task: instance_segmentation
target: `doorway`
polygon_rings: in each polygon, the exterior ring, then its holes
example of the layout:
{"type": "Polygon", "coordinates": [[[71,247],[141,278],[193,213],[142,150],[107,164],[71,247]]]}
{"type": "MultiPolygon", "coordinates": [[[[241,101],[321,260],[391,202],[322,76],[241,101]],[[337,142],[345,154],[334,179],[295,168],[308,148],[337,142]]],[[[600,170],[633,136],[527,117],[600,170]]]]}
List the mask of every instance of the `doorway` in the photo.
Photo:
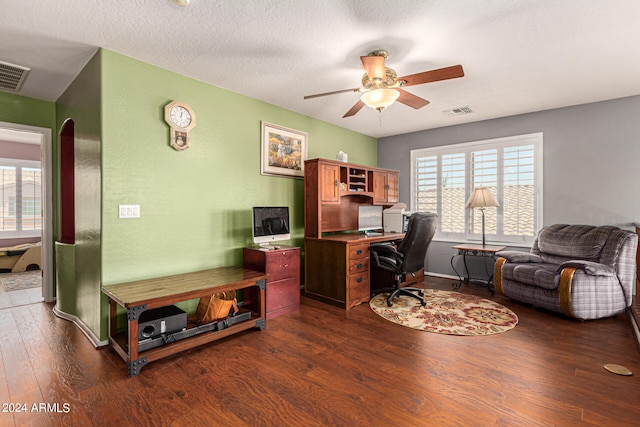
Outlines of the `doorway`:
{"type": "MultiPolygon", "coordinates": [[[[17,213],[35,211],[40,207],[41,217],[41,244],[40,249],[41,288],[39,301],[51,302],[55,300],[53,281],[54,274],[53,267],[53,212],[52,193],[53,189],[52,166],[52,129],[4,122],[0,122],[0,141],[5,141],[17,144],[25,144],[40,145],[40,173],[39,181],[40,201],[36,202],[29,200],[23,201],[17,213]]],[[[30,169],[37,169],[27,167],[25,180],[32,184],[39,180],[34,177],[29,178],[27,173],[34,172],[30,169]]],[[[35,302],[29,301],[27,296],[20,296],[16,295],[16,304],[35,302]]],[[[5,157],[4,153],[0,153],[0,158],[5,157]]],[[[28,257],[25,262],[32,262],[28,257]]],[[[34,267],[31,263],[26,267],[34,267]]]]}

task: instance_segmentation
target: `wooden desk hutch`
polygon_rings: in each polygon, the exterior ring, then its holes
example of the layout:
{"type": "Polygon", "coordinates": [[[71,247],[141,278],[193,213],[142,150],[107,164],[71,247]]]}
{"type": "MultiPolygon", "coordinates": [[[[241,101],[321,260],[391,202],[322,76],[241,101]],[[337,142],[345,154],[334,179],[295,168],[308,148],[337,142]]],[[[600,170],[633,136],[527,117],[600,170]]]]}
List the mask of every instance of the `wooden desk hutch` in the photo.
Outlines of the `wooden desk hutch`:
{"type": "MultiPolygon", "coordinates": [[[[305,229],[305,295],[315,299],[348,309],[360,303],[368,301],[370,297],[370,276],[369,247],[371,243],[401,240],[404,235],[400,233],[386,233],[380,236],[367,237],[361,234],[339,232],[352,231],[358,229],[358,206],[363,204],[389,207],[398,202],[398,171],[322,159],[313,159],[305,162],[305,197],[304,201],[305,229]]],[[[423,275],[418,275],[411,283],[423,280],[423,275]]]]}

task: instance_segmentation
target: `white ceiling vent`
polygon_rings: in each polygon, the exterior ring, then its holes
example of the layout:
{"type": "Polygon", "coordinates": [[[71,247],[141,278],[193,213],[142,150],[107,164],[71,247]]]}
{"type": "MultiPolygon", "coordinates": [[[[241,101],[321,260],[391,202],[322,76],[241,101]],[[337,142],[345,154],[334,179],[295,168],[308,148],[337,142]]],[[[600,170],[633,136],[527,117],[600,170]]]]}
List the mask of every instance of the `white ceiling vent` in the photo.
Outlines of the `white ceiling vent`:
{"type": "Polygon", "coordinates": [[[31,69],[29,68],[9,63],[0,61],[0,89],[3,89],[15,91],[19,90],[31,69]]]}
{"type": "Polygon", "coordinates": [[[442,112],[446,114],[449,116],[456,116],[469,114],[473,113],[473,110],[468,106],[464,106],[462,107],[454,108],[449,110],[445,110],[442,112]]]}

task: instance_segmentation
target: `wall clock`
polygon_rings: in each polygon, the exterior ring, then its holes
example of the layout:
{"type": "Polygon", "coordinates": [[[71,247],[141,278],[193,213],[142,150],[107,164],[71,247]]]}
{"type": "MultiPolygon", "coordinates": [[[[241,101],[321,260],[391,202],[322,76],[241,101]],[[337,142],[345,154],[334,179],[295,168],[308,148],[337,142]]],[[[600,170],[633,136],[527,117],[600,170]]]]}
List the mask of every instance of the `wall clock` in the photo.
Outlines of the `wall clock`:
{"type": "Polygon", "coordinates": [[[174,100],[165,106],[165,121],[170,125],[170,145],[175,149],[181,151],[190,147],[190,138],[189,133],[195,126],[195,113],[188,105],[182,102],[174,100]]]}

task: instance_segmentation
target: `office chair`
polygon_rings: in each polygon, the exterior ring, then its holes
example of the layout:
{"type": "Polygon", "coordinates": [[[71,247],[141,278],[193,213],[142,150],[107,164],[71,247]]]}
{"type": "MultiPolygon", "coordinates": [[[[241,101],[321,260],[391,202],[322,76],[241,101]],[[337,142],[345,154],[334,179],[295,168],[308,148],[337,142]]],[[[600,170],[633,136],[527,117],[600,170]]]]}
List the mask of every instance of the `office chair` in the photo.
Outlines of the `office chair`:
{"type": "Polygon", "coordinates": [[[391,293],[387,299],[387,305],[391,308],[393,298],[399,295],[406,295],[418,299],[423,307],[425,305],[423,289],[400,286],[406,279],[407,274],[413,274],[423,268],[426,253],[435,233],[437,226],[437,215],[433,213],[413,213],[409,219],[405,236],[396,247],[391,245],[370,246],[371,262],[378,267],[393,272],[396,286],[374,290],[373,295],[385,292],[391,293]]]}

